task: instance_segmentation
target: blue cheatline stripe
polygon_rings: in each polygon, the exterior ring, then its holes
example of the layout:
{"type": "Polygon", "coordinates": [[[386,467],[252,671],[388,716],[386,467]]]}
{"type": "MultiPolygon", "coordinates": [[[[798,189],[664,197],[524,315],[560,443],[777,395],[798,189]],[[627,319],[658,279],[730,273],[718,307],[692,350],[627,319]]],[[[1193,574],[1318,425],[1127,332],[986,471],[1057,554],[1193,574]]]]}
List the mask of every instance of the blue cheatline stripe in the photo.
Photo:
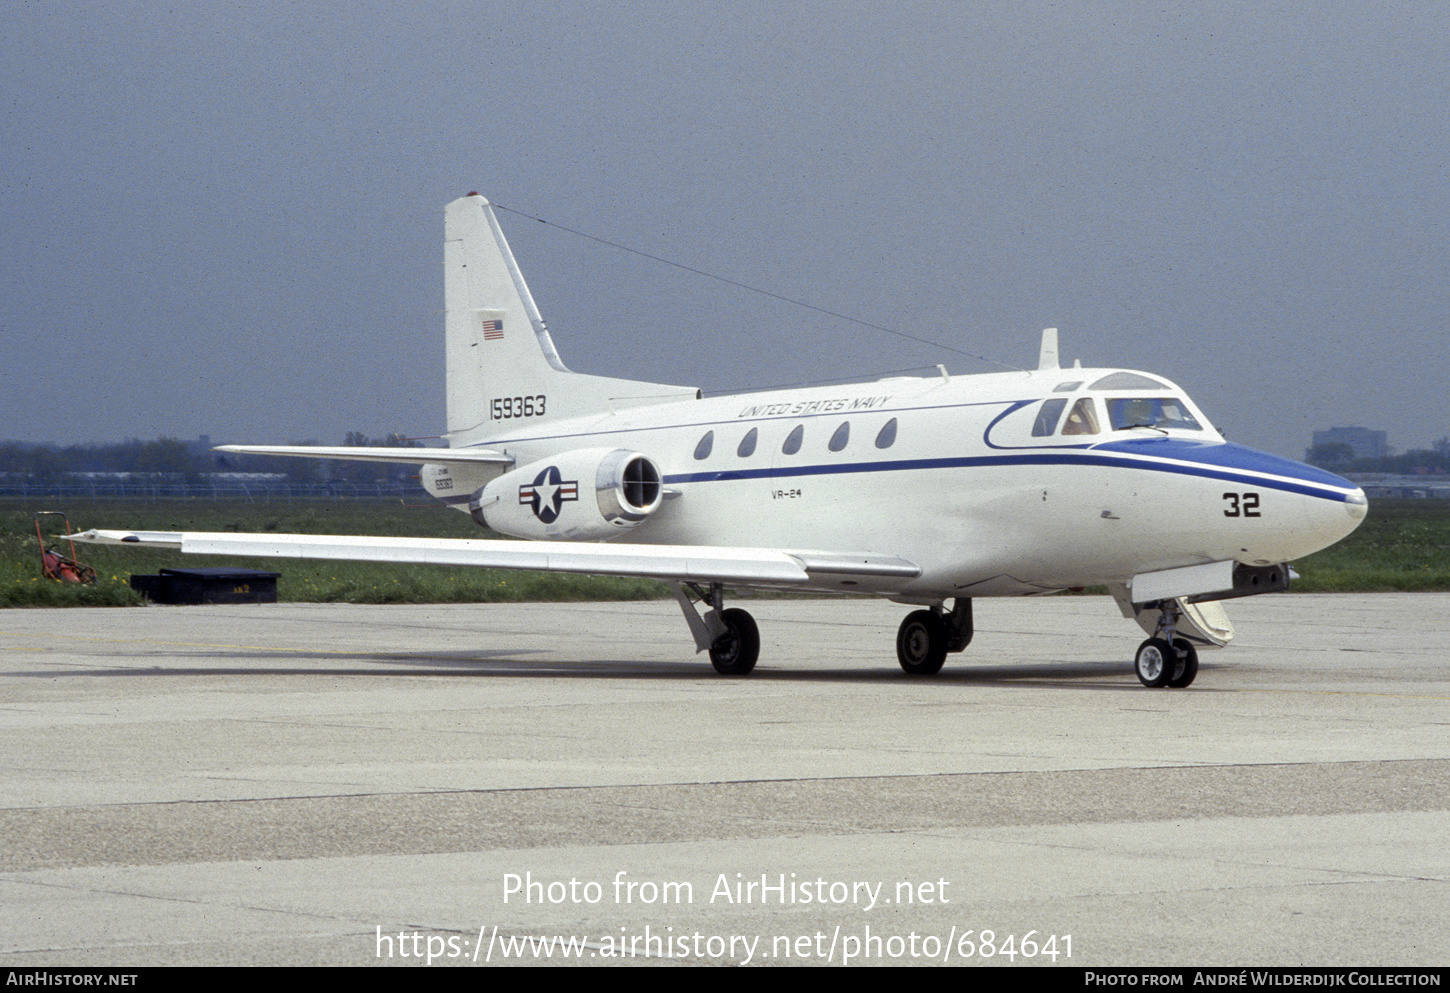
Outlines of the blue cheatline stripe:
{"type": "Polygon", "coordinates": [[[1093,446],[1094,451],[1138,455],[1189,462],[1234,471],[1255,471],[1290,477],[1308,483],[1317,483],[1336,489],[1353,489],[1353,485],[1336,475],[1316,467],[1300,464],[1241,445],[1220,443],[1214,444],[1175,438],[1146,438],[1104,443],[1093,446]]]}
{"type": "MultiPolygon", "coordinates": [[[[1329,488],[1332,484],[1278,473],[1276,478],[1267,478],[1254,473],[1273,471],[1265,467],[1236,472],[1227,466],[1182,461],[1172,462],[1151,457],[1129,458],[1091,451],[1063,452],[845,463],[734,470],[721,470],[669,475],[663,480],[667,484],[697,483],[762,479],[782,479],[795,477],[960,468],[1037,465],[1071,465],[1087,467],[1112,467],[1202,477],[1278,490],[1340,502],[1348,500],[1350,489],[1329,488]]],[[[1262,456],[1258,460],[1262,466],[1270,456],[1262,456]]],[[[1282,465],[1291,466],[1286,460],[1282,465]]]]}

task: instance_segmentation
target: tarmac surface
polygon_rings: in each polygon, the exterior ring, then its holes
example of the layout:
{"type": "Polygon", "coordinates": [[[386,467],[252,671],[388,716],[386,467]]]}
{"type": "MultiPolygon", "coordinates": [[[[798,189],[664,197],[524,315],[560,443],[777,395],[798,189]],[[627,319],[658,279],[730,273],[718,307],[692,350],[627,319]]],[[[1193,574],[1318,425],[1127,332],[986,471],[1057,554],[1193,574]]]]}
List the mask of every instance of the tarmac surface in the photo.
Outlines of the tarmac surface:
{"type": "Polygon", "coordinates": [[[1445,966],[1450,954],[1450,594],[1265,596],[1226,604],[1239,632],[1233,648],[1204,654],[1198,680],[1189,690],[1143,689],[1128,662],[1143,634],[1104,597],[977,601],[975,642],[936,678],[907,678],[894,663],[895,629],[909,608],[866,600],[742,601],[762,627],[761,665],[748,679],[719,678],[694,648],[673,601],[613,604],[445,606],[261,605],[0,612],[0,963],[10,965],[812,964],[1445,966]]]}

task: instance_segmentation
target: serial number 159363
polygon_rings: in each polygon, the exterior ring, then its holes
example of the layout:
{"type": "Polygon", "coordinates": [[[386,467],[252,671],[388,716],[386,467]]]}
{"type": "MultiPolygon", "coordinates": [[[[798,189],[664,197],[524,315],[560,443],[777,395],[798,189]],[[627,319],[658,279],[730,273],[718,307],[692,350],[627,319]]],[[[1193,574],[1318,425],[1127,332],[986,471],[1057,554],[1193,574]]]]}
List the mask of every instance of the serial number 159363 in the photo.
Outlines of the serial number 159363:
{"type": "Polygon", "coordinates": [[[496,420],[541,416],[545,413],[546,403],[546,395],[492,398],[490,409],[491,419],[496,420]]]}

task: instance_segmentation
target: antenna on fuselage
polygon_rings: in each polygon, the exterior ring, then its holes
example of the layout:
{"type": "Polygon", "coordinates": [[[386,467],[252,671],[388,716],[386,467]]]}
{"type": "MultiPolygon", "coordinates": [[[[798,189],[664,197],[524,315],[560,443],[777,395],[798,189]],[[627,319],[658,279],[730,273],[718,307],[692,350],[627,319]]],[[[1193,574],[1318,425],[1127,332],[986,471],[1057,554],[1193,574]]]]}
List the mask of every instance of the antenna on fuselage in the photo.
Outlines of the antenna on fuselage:
{"type": "Polygon", "coordinates": [[[1038,370],[1055,370],[1060,368],[1058,352],[1058,328],[1045,328],[1042,333],[1040,356],[1038,370]]]}

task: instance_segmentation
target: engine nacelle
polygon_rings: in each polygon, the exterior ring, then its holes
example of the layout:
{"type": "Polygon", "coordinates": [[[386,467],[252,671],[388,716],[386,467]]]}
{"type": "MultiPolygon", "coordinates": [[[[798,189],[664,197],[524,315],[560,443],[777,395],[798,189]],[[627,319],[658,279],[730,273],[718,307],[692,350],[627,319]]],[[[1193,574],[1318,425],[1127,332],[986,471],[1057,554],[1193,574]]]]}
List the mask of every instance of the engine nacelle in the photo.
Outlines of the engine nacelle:
{"type": "Polygon", "coordinates": [[[611,537],[639,525],[661,505],[664,496],[659,468],[646,456],[626,450],[597,448],[567,452],[517,468],[494,479],[477,491],[470,501],[470,512],[477,523],[503,534],[530,539],[592,540],[611,537]]]}

